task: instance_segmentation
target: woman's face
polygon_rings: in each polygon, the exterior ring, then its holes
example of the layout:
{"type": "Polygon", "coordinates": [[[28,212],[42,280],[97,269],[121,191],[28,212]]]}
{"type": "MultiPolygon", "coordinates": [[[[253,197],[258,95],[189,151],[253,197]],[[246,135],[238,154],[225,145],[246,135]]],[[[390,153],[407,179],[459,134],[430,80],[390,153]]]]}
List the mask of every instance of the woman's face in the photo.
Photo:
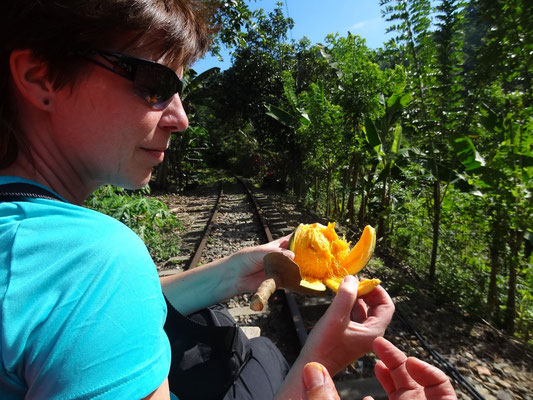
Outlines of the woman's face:
{"type": "MultiPolygon", "coordinates": [[[[153,167],[163,161],[164,153],[168,146],[171,133],[185,130],[188,125],[188,120],[178,94],[174,95],[169,105],[163,110],[154,109],[134,92],[132,82],[100,66],[90,64],[88,73],[73,88],[65,87],[57,92],[55,111],[51,114],[50,121],[53,140],[60,148],[59,154],[64,157],[63,165],[71,169],[84,187],[93,190],[103,184],[112,184],[128,188],[140,188],[149,182],[153,167]]],[[[128,55],[154,60],[149,54],[135,54],[131,51],[128,55]]],[[[173,69],[182,75],[182,67],[173,69]]]]}

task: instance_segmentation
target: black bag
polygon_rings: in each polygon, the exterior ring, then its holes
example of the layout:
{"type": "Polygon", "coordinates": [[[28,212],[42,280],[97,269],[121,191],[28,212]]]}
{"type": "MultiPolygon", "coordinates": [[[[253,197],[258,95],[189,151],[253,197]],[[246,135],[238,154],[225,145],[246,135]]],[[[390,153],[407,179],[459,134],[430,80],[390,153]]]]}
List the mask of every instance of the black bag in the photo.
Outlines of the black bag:
{"type": "Polygon", "coordinates": [[[204,400],[222,399],[239,375],[251,356],[250,342],[241,329],[237,326],[228,311],[222,305],[216,305],[199,311],[188,316],[181,315],[167,300],[168,314],[164,328],[170,341],[172,357],[169,379],[170,390],[181,400],[199,399],[204,400]]]}

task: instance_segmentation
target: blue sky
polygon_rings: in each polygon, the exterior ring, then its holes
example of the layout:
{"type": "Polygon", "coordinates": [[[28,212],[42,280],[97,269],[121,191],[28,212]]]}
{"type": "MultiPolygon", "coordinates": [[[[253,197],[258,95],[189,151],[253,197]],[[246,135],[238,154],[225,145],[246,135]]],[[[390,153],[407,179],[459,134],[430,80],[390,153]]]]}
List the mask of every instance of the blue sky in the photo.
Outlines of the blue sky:
{"type": "MultiPolygon", "coordinates": [[[[283,10],[285,15],[289,15],[294,21],[294,27],[292,31],[292,38],[297,40],[306,35],[314,43],[323,42],[325,37],[330,33],[336,33],[345,37],[348,31],[361,36],[367,41],[367,45],[372,48],[379,47],[393,35],[385,33],[388,24],[382,18],[378,0],[284,0],[283,10]]],[[[204,60],[200,60],[192,67],[199,73],[214,66],[224,69],[230,67],[230,56],[224,53],[224,62],[220,63],[214,58],[207,55],[204,60]]],[[[273,10],[278,0],[249,1],[251,9],[263,8],[266,14],[273,10]]]]}

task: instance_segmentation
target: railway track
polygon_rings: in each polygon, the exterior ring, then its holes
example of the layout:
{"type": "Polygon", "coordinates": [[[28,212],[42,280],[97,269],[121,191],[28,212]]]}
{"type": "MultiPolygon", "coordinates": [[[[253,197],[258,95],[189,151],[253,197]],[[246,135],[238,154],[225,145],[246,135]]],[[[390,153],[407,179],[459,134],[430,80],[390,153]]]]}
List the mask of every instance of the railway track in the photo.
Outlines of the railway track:
{"type": "MultiPolygon", "coordinates": [[[[302,213],[282,207],[271,196],[258,192],[245,181],[220,184],[186,199],[181,199],[178,206],[170,202],[169,207],[185,224],[187,233],[183,238],[180,255],[160,266],[160,275],[176,273],[233,253],[241,248],[256,245],[289,234],[299,223],[326,222],[315,215],[302,213]]],[[[387,287],[387,282],[393,282],[398,278],[384,268],[380,262],[372,262],[367,268],[369,274],[379,277],[395,300],[397,312],[385,336],[410,355],[416,356],[437,365],[451,377],[459,399],[533,399],[529,391],[511,390],[512,385],[488,386],[483,385],[484,381],[475,376],[465,377],[464,359],[459,356],[448,359],[439,352],[439,346],[447,346],[453,338],[446,340],[430,335],[431,341],[425,338],[424,326],[428,323],[412,319],[413,307],[420,307],[417,311],[421,318],[432,319],[431,313],[442,312],[438,305],[432,304],[424,291],[408,294],[397,293],[395,286],[387,287]],[[459,366],[453,365],[459,360],[459,366]]],[[[332,296],[318,298],[296,295],[279,289],[269,302],[267,309],[259,313],[249,310],[249,295],[243,295],[228,301],[227,305],[232,314],[248,335],[261,335],[269,337],[280,349],[290,363],[294,361],[309,331],[331,302],[332,296]]],[[[342,399],[357,399],[370,394],[377,400],[387,398],[373,375],[374,356],[370,355],[364,357],[334,378],[342,399]]],[[[346,236],[353,241],[357,241],[358,233],[348,231],[346,236]]],[[[446,314],[450,324],[457,324],[452,315],[446,314]]],[[[479,361],[474,369],[479,372],[483,362],[479,361]]],[[[524,375],[526,380],[533,377],[530,371],[524,375]]],[[[476,362],[474,358],[466,361],[467,366],[476,362]]],[[[412,276],[404,272],[404,276],[414,280],[412,276]]]]}

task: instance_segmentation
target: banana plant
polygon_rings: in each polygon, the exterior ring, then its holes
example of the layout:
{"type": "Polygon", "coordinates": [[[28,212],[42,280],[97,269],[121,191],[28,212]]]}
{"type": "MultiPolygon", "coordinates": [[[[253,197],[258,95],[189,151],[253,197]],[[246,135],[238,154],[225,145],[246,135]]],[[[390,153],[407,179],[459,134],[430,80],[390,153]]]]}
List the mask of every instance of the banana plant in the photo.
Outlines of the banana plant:
{"type": "MultiPolygon", "coordinates": [[[[157,166],[154,185],[159,188],[167,188],[171,179],[181,184],[184,176],[183,171],[187,169],[183,165],[186,155],[190,148],[190,144],[195,142],[194,138],[198,133],[203,135],[204,130],[191,124],[185,133],[171,136],[171,143],[163,162],[157,166]]],[[[193,121],[195,113],[195,105],[200,104],[203,98],[202,90],[206,84],[212,77],[220,72],[218,66],[205,71],[198,75],[192,68],[185,71],[183,92],[181,98],[181,100],[188,114],[189,120],[193,121]]]]}
{"type": "MultiPolygon", "coordinates": [[[[389,217],[392,209],[391,200],[391,176],[401,176],[401,170],[397,164],[397,160],[406,156],[408,149],[401,147],[403,129],[400,120],[403,111],[411,101],[411,95],[405,92],[405,83],[396,86],[393,94],[386,101],[381,96],[381,101],[385,107],[385,112],[382,117],[375,119],[367,118],[363,130],[369,151],[372,155],[371,162],[375,165],[370,169],[376,171],[378,166],[382,170],[374,180],[370,177],[366,179],[366,187],[363,191],[363,196],[361,207],[365,207],[368,203],[366,197],[375,185],[381,182],[380,209],[378,220],[378,237],[386,238],[389,233],[387,229],[389,217]]],[[[362,208],[359,214],[359,223],[363,224],[366,210],[362,208]]]]}
{"type": "Polygon", "coordinates": [[[295,83],[291,75],[288,71],[283,71],[283,86],[285,97],[289,104],[290,109],[286,110],[272,104],[265,104],[266,114],[275,119],[279,122],[288,127],[295,130],[309,126],[311,122],[307,110],[300,105],[299,101],[294,89],[295,83]]]}
{"type": "MultiPolygon", "coordinates": [[[[504,222],[494,226],[493,236],[501,239],[507,246],[494,247],[501,259],[506,260],[508,274],[507,303],[505,309],[504,325],[509,334],[515,330],[516,306],[518,296],[523,296],[528,293],[520,293],[520,280],[526,281],[526,292],[530,292],[532,272],[527,259],[532,253],[520,255],[520,249],[533,246],[533,208],[532,204],[533,192],[533,120],[528,114],[529,110],[519,108],[519,102],[510,94],[508,109],[496,112],[486,105],[484,111],[486,115],[482,122],[485,129],[493,134],[497,141],[495,148],[491,153],[488,164],[475,170],[470,174],[470,179],[475,179],[480,189],[487,198],[493,199],[495,213],[504,222]]],[[[494,263],[491,267],[491,273],[487,298],[488,308],[494,310],[496,304],[498,272],[498,264],[494,263]]]]}

